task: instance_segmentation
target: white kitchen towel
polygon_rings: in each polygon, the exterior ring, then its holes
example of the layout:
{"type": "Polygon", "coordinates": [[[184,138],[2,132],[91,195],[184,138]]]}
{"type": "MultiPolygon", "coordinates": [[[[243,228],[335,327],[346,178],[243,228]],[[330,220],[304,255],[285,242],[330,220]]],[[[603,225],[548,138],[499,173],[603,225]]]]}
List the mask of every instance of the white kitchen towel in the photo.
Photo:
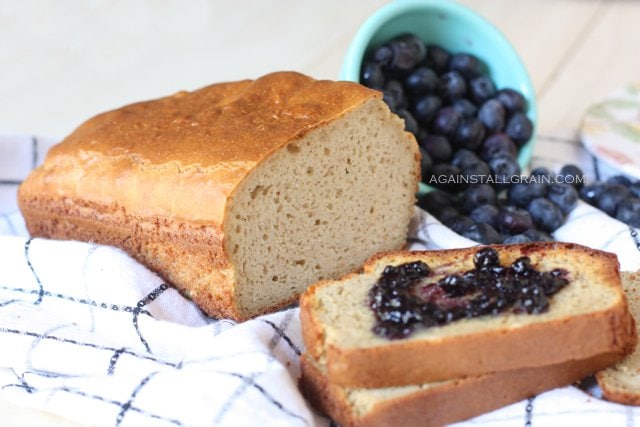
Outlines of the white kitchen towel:
{"type": "MultiPolygon", "coordinates": [[[[298,312],[295,307],[242,323],[209,318],[162,280],[118,249],[82,242],[67,242],[28,238],[14,198],[18,184],[42,158],[51,141],[29,136],[0,134],[0,398],[22,406],[49,411],[84,424],[104,426],[328,426],[331,421],[314,413],[298,391],[299,355],[303,350],[298,312]]],[[[603,401],[579,389],[569,387],[548,392],[465,422],[460,426],[547,426],[588,425],[628,426],[640,421],[640,410],[603,401]]],[[[557,239],[587,243],[617,252],[627,267],[640,265],[635,231],[590,207],[582,205],[556,235],[557,239]]],[[[475,244],[440,225],[433,217],[417,209],[410,236],[415,249],[461,247],[475,244]]]]}

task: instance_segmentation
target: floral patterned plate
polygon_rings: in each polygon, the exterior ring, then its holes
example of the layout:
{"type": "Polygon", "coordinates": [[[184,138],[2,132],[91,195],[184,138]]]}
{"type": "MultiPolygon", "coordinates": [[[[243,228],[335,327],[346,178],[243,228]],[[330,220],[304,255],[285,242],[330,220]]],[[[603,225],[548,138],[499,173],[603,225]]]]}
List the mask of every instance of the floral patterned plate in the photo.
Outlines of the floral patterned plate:
{"type": "Polygon", "coordinates": [[[604,166],[615,169],[620,173],[640,179],[640,82],[629,85],[589,108],[586,113],[581,126],[581,140],[586,149],[604,166]]]}

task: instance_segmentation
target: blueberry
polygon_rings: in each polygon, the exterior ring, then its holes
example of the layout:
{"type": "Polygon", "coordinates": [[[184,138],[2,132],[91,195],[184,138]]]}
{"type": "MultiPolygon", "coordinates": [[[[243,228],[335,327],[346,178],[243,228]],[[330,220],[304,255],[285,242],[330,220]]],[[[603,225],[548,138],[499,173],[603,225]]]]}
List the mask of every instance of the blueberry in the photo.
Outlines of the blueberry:
{"type": "Polygon", "coordinates": [[[415,118],[421,123],[427,125],[442,107],[442,102],[439,97],[430,95],[428,95],[421,98],[419,98],[415,105],[413,110],[415,118]]]}
{"type": "Polygon", "coordinates": [[[382,67],[388,67],[393,57],[393,51],[389,45],[383,45],[374,50],[372,57],[373,61],[377,63],[382,67]]]}
{"type": "Polygon", "coordinates": [[[596,206],[603,211],[611,216],[615,215],[619,203],[623,200],[629,198],[631,193],[628,188],[621,184],[615,183],[606,183],[603,189],[597,197],[596,200],[596,206]]]}
{"type": "Polygon", "coordinates": [[[473,103],[463,97],[452,102],[451,106],[455,109],[460,112],[463,117],[476,117],[478,109],[473,103]]]}
{"type": "Polygon", "coordinates": [[[632,183],[632,181],[627,177],[623,175],[616,175],[609,177],[606,181],[606,183],[611,184],[620,184],[626,186],[624,187],[629,187],[632,183]]]}
{"type": "Polygon", "coordinates": [[[517,234],[515,235],[509,236],[505,238],[502,242],[502,244],[521,244],[533,242],[531,238],[524,234],[517,234]]]}
{"type": "Polygon", "coordinates": [[[440,110],[442,106],[442,102],[440,98],[436,96],[432,95],[427,95],[418,99],[414,106],[413,111],[414,116],[420,124],[427,125],[431,121],[440,110]]]}
{"type": "Polygon", "coordinates": [[[419,142],[422,147],[424,147],[431,157],[435,162],[446,161],[451,157],[452,153],[452,148],[449,142],[446,137],[440,135],[430,134],[423,139],[419,142]]]}
{"type": "Polygon", "coordinates": [[[463,216],[452,207],[452,210],[448,208],[443,209],[440,214],[436,216],[440,221],[443,224],[447,227],[450,228],[463,216]]]}
{"type": "Polygon", "coordinates": [[[486,76],[480,76],[471,80],[469,84],[469,89],[471,97],[476,104],[477,105],[481,105],[486,101],[492,98],[496,95],[496,89],[494,84],[490,77],[486,76]]]}
{"type": "Polygon", "coordinates": [[[496,180],[497,187],[503,187],[508,185],[511,183],[514,176],[519,176],[521,171],[519,165],[512,157],[505,155],[497,155],[490,159],[489,166],[496,180]]]}
{"type": "Polygon", "coordinates": [[[476,151],[480,146],[485,134],[484,128],[481,122],[475,118],[463,118],[458,126],[452,139],[454,145],[459,148],[464,148],[476,151]]]}
{"type": "Polygon", "coordinates": [[[473,260],[475,268],[478,269],[489,267],[500,266],[499,254],[495,249],[491,248],[482,248],[475,254],[473,260]]]}
{"type": "Polygon", "coordinates": [[[633,183],[628,187],[632,195],[636,197],[640,197],[640,181],[638,182],[633,183]]]}
{"type": "MultiPolygon", "coordinates": [[[[418,131],[415,136],[417,141],[421,141],[420,140],[425,138],[429,133],[424,127],[420,127],[419,125],[418,131]]],[[[415,114],[414,117],[415,119],[415,114]]]]}
{"type": "Polygon", "coordinates": [[[548,199],[544,198],[536,198],[530,202],[527,209],[535,224],[541,229],[548,232],[552,232],[561,226],[564,220],[564,215],[559,207],[548,199]]]}
{"type": "Polygon", "coordinates": [[[433,161],[427,151],[422,147],[420,147],[421,159],[421,166],[420,164],[421,171],[421,175],[423,178],[423,180],[427,177],[431,170],[433,165],[433,161]]]}
{"type": "Polygon", "coordinates": [[[362,68],[361,83],[367,87],[381,90],[384,86],[385,80],[384,74],[379,64],[372,62],[366,62],[362,68]]]}
{"type": "Polygon", "coordinates": [[[579,195],[581,199],[590,204],[596,207],[597,203],[597,200],[600,195],[606,188],[605,184],[601,182],[598,182],[584,187],[579,191],[579,195]]]}
{"type": "Polygon", "coordinates": [[[633,227],[640,227],[640,198],[635,197],[631,197],[620,202],[617,208],[616,213],[616,218],[621,221],[633,227]]]}
{"type": "Polygon", "coordinates": [[[515,158],[517,151],[517,147],[505,133],[499,133],[490,136],[483,142],[481,152],[481,158],[486,161],[487,161],[493,157],[500,155],[506,155],[515,158]]]}
{"type": "Polygon", "coordinates": [[[383,91],[383,99],[392,111],[397,111],[402,108],[406,107],[406,99],[403,88],[400,82],[393,80],[387,82],[383,91]]]}
{"type": "Polygon", "coordinates": [[[468,228],[475,224],[471,219],[462,215],[460,215],[454,219],[449,224],[445,224],[455,232],[462,235],[468,228]]]}
{"type": "Polygon", "coordinates": [[[526,101],[523,95],[517,91],[509,88],[505,88],[497,92],[496,98],[503,106],[508,113],[525,112],[526,108],[526,101]]]}
{"type": "Polygon", "coordinates": [[[389,44],[393,54],[389,63],[388,66],[390,70],[409,70],[425,59],[426,55],[426,46],[419,38],[414,35],[404,35],[392,40],[389,44]]]}
{"type": "Polygon", "coordinates": [[[449,70],[459,72],[463,76],[468,79],[474,78],[482,73],[482,62],[475,56],[468,53],[456,53],[450,57],[448,66],[449,70]]]}
{"type": "Polygon", "coordinates": [[[415,96],[433,92],[436,90],[439,82],[437,74],[432,69],[425,67],[420,67],[410,73],[404,81],[407,92],[415,96]]]}
{"type": "Polygon", "coordinates": [[[547,198],[553,202],[566,214],[572,211],[576,206],[578,199],[578,193],[572,185],[563,183],[557,183],[549,186],[547,192],[547,198]]]}
{"type": "Polygon", "coordinates": [[[495,244],[500,243],[502,239],[495,229],[488,224],[480,223],[474,223],[461,232],[463,236],[469,239],[482,244],[495,244]]]}
{"type": "Polygon", "coordinates": [[[438,91],[439,95],[446,101],[452,101],[463,97],[467,91],[467,86],[464,77],[456,71],[450,71],[440,76],[438,91]]]}
{"type": "Polygon", "coordinates": [[[418,206],[431,213],[437,217],[445,208],[452,207],[452,201],[450,196],[446,193],[440,190],[435,190],[427,193],[423,198],[418,201],[418,206]]]}
{"type": "Polygon", "coordinates": [[[485,127],[488,133],[496,133],[502,131],[505,125],[505,111],[501,103],[494,99],[491,99],[482,104],[478,112],[478,117],[485,127]]]}
{"type": "Polygon", "coordinates": [[[498,222],[499,210],[496,206],[489,204],[479,206],[472,211],[469,216],[472,220],[478,223],[485,223],[490,225],[495,228],[499,227],[498,226],[498,222]]]}
{"type": "Polygon", "coordinates": [[[535,229],[531,229],[522,234],[527,237],[533,242],[550,242],[555,240],[547,233],[540,230],[535,229]]]}
{"type": "Polygon", "coordinates": [[[461,170],[455,166],[445,163],[440,163],[434,165],[425,183],[447,190],[456,191],[462,188],[461,181],[461,170]]]}
{"type": "Polygon", "coordinates": [[[450,223],[456,219],[460,214],[457,210],[457,209],[452,206],[449,206],[444,208],[440,211],[436,217],[441,223],[445,224],[445,225],[450,223]]]}
{"type": "Polygon", "coordinates": [[[462,117],[460,113],[456,110],[451,107],[444,107],[438,111],[432,122],[432,131],[435,133],[444,135],[448,136],[452,136],[456,130],[460,123],[462,117]]]}
{"type": "Polygon", "coordinates": [[[536,182],[521,182],[513,184],[509,189],[508,196],[509,202],[515,206],[522,208],[526,208],[533,199],[546,196],[547,190],[547,186],[544,184],[536,182]]]}
{"type": "Polygon", "coordinates": [[[409,111],[403,108],[397,109],[397,115],[404,119],[405,126],[405,130],[413,134],[417,134],[419,127],[417,121],[409,111]]]}
{"type": "Polygon", "coordinates": [[[462,168],[466,166],[481,161],[478,157],[473,151],[466,149],[458,149],[454,154],[451,163],[455,166],[462,168]]]}
{"type": "Polygon", "coordinates": [[[432,44],[427,46],[427,51],[426,64],[431,68],[438,73],[444,72],[447,68],[448,63],[450,59],[450,53],[443,48],[437,45],[432,44]]]}
{"type": "Polygon", "coordinates": [[[465,212],[470,212],[481,205],[490,204],[496,204],[496,193],[493,187],[488,184],[476,184],[468,187],[464,192],[462,196],[462,210],[465,212]]]}
{"type": "Polygon", "coordinates": [[[558,182],[561,182],[573,185],[579,191],[584,185],[585,181],[585,177],[583,172],[577,165],[569,164],[562,167],[557,177],[558,182]]]}
{"type": "Polygon", "coordinates": [[[505,206],[500,209],[498,220],[498,229],[503,232],[510,234],[508,235],[520,234],[532,228],[533,228],[533,221],[529,213],[525,210],[510,206],[505,206]]]}
{"type": "Polygon", "coordinates": [[[465,295],[468,290],[465,281],[463,277],[457,274],[446,276],[440,281],[438,283],[441,288],[446,294],[448,296],[456,297],[465,295]]]}
{"type": "Polygon", "coordinates": [[[462,170],[461,174],[464,179],[466,179],[466,182],[471,184],[478,183],[483,183],[491,173],[491,171],[487,163],[480,160],[476,161],[478,162],[468,164],[461,168],[462,170]]]}
{"type": "Polygon", "coordinates": [[[550,170],[545,167],[538,167],[531,171],[530,176],[534,179],[532,180],[539,183],[550,184],[555,182],[554,177],[550,170]]]}
{"type": "Polygon", "coordinates": [[[530,140],[533,133],[533,125],[529,118],[523,113],[515,113],[507,121],[505,129],[505,133],[520,147],[530,140]]]}

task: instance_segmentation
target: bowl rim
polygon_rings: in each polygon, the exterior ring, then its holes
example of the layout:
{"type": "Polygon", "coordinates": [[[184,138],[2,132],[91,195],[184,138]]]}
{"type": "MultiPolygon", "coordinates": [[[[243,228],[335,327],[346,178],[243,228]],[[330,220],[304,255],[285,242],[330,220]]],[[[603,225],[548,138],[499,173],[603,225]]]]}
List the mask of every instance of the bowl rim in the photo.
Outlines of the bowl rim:
{"type": "MultiPolygon", "coordinates": [[[[530,75],[516,49],[501,31],[492,23],[474,10],[453,0],[396,0],[381,7],[368,17],[358,29],[347,50],[341,69],[340,79],[359,83],[362,61],[372,38],[385,24],[397,16],[418,10],[429,10],[460,15],[487,31],[492,38],[500,41],[513,59],[522,78],[522,83],[530,93],[526,96],[528,107],[526,114],[534,124],[534,129],[531,138],[519,151],[517,160],[522,170],[526,169],[531,159],[536,137],[538,120],[536,93],[530,75]]],[[[421,184],[421,194],[425,190],[421,184]]]]}

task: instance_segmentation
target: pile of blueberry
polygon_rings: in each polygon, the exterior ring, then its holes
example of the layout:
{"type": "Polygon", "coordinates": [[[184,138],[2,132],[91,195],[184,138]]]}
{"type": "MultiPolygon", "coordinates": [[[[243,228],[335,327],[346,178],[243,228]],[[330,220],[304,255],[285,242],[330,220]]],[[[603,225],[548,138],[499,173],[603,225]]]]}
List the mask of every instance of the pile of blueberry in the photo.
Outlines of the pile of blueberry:
{"type": "Polygon", "coordinates": [[[382,91],[384,100],[392,110],[404,119],[406,130],[415,134],[422,154],[422,174],[424,182],[445,190],[456,191],[464,189],[471,176],[484,176],[509,177],[521,173],[516,158],[519,149],[532,137],[533,125],[526,115],[527,103],[522,94],[510,88],[497,89],[491,79],[486,73],[486,66],[474,55],[467,53],[451,53],[436,45],[427,45],[414,34],[406,34],[395,38],[372,51],[362,65],[361,84],[382,91]],[[476,154],[472,159],[460,152],[476,154]]]}
{"type": "Polygon", "coordinates": [[[588,185],[581,189],[580,194],[580,198],[603,211],[609,215],[633,227],[640,227],[640,181],[634,182],[624,176],[618,175],[610,178],[603,182],[598,182],[588,185]]]}
{"type": "Polygon", "coordinates": [[[584,181],[582,170],[573,165],[567,165],[555,176],[547,168],[537,168],[525,179],[510,185],[505,191],[497,190],[489,184],[479,184],[470,186],[459,194],[450,194],[440,190],[430,192],[418,202],[419,206],[436,216],[442,223],[456,232],[470,239],[485,244],[508,243],[526,243],[536,241],[552,241],[550,234],[563,224],[567,215],[575,206],[579,197],[578,193],[584,181]]]}
{"type": "Polygon", "coordinates": [[[568,285],[567,272],[561,269],[556,269],[549,272],[541,272],[532,267],[529,257],[520,257],[509,266],[500,265],[499,255],[495,249],[487,247],[480,250],[474,255],[474,269],[458,274],[449,275],[435,282],[430,282],[426,279],[431,273],[429,266],[423,262],[419,261],[396,266],[387,266],[379,280],[369,291],[369,304],[377,320],[372,332],[380,336],[392,339],[405,337],[409,335],[420,325],[427,327],[446,324],[461,318],[470,318],[486,315],[496,315],[510,310],[515,313],[541,313],[548,310],[550,297],[568,285]]]}

